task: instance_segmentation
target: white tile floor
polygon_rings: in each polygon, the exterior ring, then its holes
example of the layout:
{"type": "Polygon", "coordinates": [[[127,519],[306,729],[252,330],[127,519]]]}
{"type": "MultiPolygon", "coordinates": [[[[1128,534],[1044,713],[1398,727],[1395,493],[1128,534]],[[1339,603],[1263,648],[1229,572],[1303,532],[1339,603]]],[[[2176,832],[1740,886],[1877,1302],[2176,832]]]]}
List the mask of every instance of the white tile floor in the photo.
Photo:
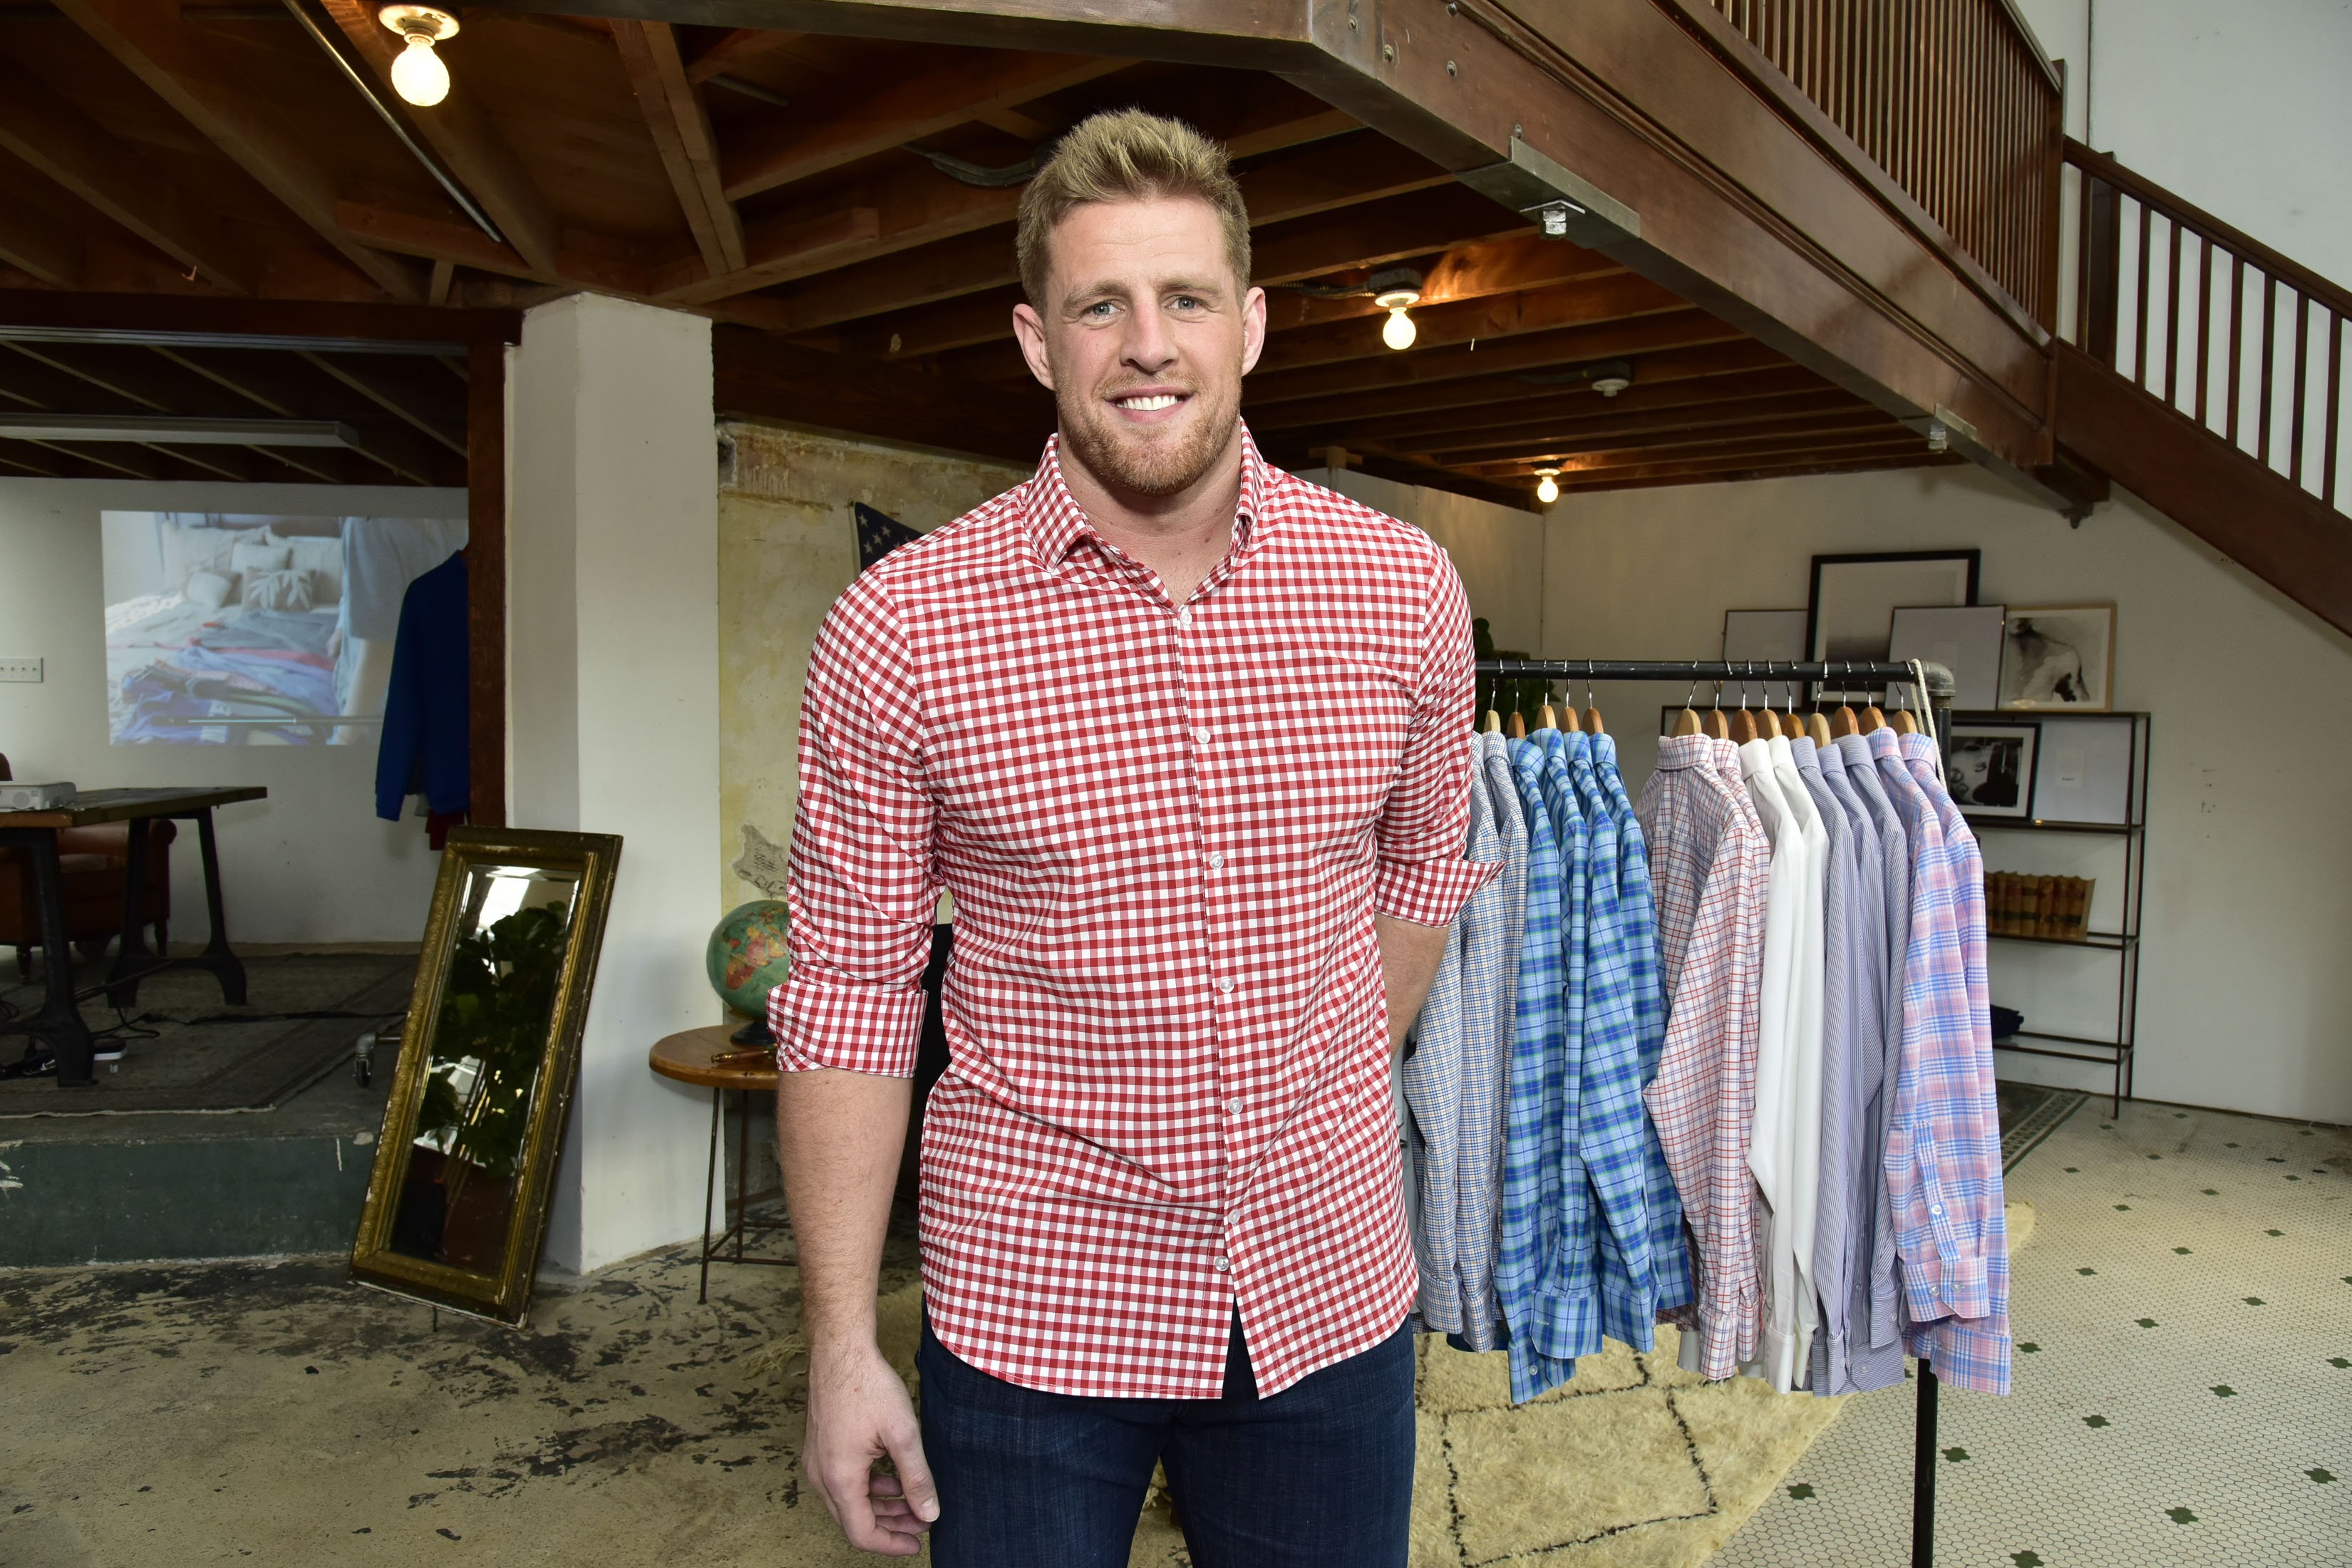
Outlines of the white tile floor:
{"type": "MultiPolygon", "coordinates": [[[[2009,1195],[2035,1206],[2035,1234],[2014,1261],[2015,1392],[2006,1399],[1942,1391],[1937,1563],[1948,1568],[2344,1568],[2352,1563],[2352,1134],[2225,1114],[2128,1103],[2116,1119],[2094,1099],[2010,1173],[2009,1195]]],[[[1897,1568],[1909,1561],[1913,1405],[1908,1389],[1856,1398],[1709,1568],[1897,1568]]]]}

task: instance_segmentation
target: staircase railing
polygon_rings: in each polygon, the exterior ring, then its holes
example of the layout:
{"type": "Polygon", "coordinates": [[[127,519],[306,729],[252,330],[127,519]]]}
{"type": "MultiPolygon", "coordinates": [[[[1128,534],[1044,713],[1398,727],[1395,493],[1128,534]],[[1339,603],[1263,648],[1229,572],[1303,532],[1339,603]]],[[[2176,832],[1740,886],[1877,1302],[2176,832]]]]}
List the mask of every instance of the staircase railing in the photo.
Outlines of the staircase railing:
{"type": "Polygon", "coordinates": [[[2087,147],[2068,139],[2064,159],[2080,173],[2076,311],[2069,340],[2087,353],[2328,505],[2337,506],[2338,452],[2347,418],[2342,392],[2343,340],[2352,293],[2087,147]]]}
{"type": "Polygon", "coordinates": [[[1670,0],[1674,8],[1710,7],[1790,81],[2037,322],[2053,327],[2057,300],[2063,81],[2011,0],[1670,0]]]}

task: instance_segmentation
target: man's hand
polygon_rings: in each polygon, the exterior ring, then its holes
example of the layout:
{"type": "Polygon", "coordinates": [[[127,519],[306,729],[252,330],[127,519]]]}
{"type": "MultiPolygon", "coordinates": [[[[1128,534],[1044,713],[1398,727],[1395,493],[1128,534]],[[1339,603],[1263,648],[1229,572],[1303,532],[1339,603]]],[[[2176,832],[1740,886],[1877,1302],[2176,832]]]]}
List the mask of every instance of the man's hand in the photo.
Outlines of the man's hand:
{"type": "Polygon", "coordinates": [[[940,1514],[936,1492],[921,1447],[918,1423],[905,1385],[872,1342],[812,1351],[803,1463],[812,1484],[853,1548],[882,1554],[912,1555],[920,1551],[920,1535],[940,1514]],[[897,1475],[875,1474],[874,1462],[887,1456],[897,1475]]]}

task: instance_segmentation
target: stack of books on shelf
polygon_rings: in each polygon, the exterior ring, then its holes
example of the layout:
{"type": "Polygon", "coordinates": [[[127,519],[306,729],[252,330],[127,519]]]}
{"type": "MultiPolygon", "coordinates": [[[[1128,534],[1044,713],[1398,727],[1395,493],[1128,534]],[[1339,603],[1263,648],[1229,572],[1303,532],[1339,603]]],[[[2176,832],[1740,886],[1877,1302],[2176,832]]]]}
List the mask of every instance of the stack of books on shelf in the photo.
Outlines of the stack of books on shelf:
{"type": "Polygon", "coordinates": [[[2071,941],[2086,940],[2088,912],[2095,879],[1999,872],[1986,875],[1988,934],[2071,941]]]}

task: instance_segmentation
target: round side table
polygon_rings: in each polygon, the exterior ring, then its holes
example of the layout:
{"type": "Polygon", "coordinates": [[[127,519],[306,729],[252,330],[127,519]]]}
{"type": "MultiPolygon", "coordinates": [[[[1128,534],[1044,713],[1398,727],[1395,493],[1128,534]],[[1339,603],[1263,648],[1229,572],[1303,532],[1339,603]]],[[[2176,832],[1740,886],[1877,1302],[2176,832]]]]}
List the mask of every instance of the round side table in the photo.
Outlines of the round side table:
{"type": "Polygon", "coordinates": [[[762,1256],[746,1254],[746,1234],[750,1231],[789,1231],[788,1220],[751,1218],[748,1212],[747,1195],[751,1093],[775,1090],[780,1076],[770,1053],[759,1050],[754,1059],[731,1060],[751,1055],[731,1042],[728,1026],[712,1026],[667,1036],[649,1051],[649,1065],[656,1074],[714,1091],[698,1300],[707,1302],[709,1263],[732,1246],[732,1255],[720,1260],[763,1266],[796,1266],[798,1256],[762,1256]],[[714,1237],[710,1228],[719,1184],[719,1163],[725,1095],[735,1090],[740,1120],[734,1203],[725,1228],[714,1237]]]}

